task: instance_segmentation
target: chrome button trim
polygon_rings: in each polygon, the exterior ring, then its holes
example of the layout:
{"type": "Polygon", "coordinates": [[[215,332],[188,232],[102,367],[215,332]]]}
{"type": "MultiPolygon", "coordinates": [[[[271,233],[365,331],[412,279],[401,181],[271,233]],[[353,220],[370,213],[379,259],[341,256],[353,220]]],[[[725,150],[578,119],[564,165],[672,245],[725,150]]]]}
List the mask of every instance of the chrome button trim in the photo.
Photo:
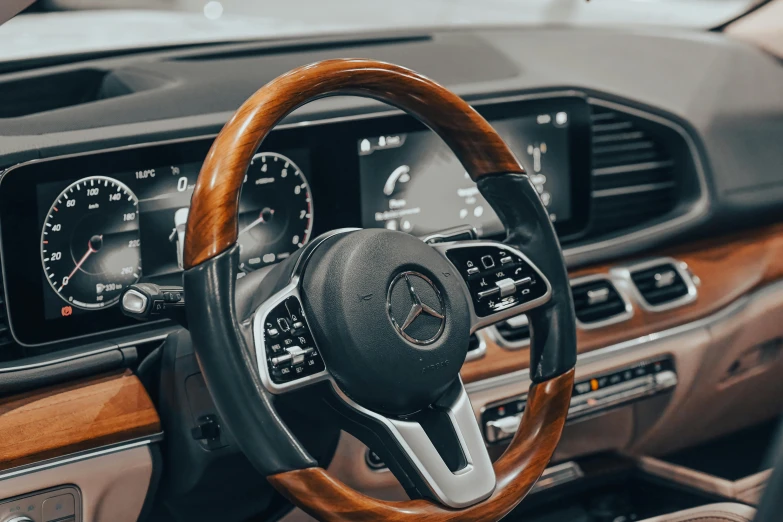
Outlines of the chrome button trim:
{"type": "Polygon", "coordinates": [[[571,288],[583,284],[599,281],[607,281],[612,285],[620,297],[624,304],[624,312],[608,318],[604,320],[590,323],[582,323],[577,317],[576,322],[578,327],[583,330],[589,330],[599,328],[626,321],[632,318],[634,314],[634,309],[628,297],[623,290],[625,285],[623,281],[617,281],[609,274],[594,274],[586,276],[571,279],[570,284],[571,288]]]}
{"type": "MultiPolygon", "coordinates": [[[[658,257],[646,261],[612,268],[609,273],[625,280],[629,290],[634,296],[639,305],[645,310],[651,312],[661,312],[684,306],[696,300],[698,296],[698,291],[688,266],[685,262],[669,257],[658,257]],[[683,281],[687,289],[687,294],[666,303],[655,305],[648,303],[633,280],[632,275],[637,272],[664,265],[671,265],[683,281]]],[[[657,281],[656,285],[665,286],[664,281],[657,281]]],[[[671,273],[670,278],[674,279],[675,275],[671,273]]]]}
{"type": "Polygon", "coordinates": [[[127,290],[122,298],[122,308],[130,313],[141,314],[146,310],[148,304],[148,300],[146,296],[134,289],[127,290]]]}

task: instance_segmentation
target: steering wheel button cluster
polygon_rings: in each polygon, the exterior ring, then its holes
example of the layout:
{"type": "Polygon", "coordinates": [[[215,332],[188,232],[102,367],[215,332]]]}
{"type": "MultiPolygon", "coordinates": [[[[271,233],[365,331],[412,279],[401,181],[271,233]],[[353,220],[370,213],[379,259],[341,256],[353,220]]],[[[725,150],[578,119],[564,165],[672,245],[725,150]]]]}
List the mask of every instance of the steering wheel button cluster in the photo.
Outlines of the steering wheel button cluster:
{"type": "Polygon", "coordinates": [[[538,276],[537,272],[526,259],[509,249],[505,249],[502,245],[480,244],[473,246],[462,246],[449,249],[446,254],[450,261],[459,268],[462,276],[467,283],[477,317],[484,317],[533,300],[544,296],[547,290],[546,285],[538,276]],[[499,260],[499,264],[495,264],[495,259],[499,260]]]}
{"type": "Polygon", "coordinates": [[[265,341],[267,365],[272,381],[277,384],[286,383],[324,370],[324,364],[314,344],[312,335],[304,320],[301,304],[296,297],[290,296],[271,310],[265,318],[265,341]],[[274,344],[267,343],[274,339],[274,344]]]}

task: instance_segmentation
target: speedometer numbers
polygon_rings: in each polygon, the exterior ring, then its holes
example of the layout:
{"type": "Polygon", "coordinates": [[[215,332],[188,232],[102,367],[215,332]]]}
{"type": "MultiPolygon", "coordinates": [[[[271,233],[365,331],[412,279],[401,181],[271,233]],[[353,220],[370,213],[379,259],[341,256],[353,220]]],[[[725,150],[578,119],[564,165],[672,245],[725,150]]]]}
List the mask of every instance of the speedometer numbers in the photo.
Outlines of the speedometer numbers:
{"type": "Polygon", "coordinates": [[[248,169],[243,186],[240,201],[239,231],[238,242],[240,246],[240,268],[245,271],[258,268],[286,258],[310,239],[313,223],[312,215],[313,209],[312,198],[308,182],[299,167],[290,159],[278,153],[264,152],[256,155],[248,169]]]}
{"type": "Polygon", "coordinates": [[[93,176],[76,181],[61,192],[49,210],[44,223],[41,239],[41,255],[45,276],[53,290],[67,303],[81,309],[97,309],[110,306],[118,301],[124,289],[138,280],[141,273],[138,200],[132,191],[124,184],[112,178],[100,176],[93,176]]]}
{"type": "MultiPolygon", "coordinates": [[[[73,307],[89,310],[111,306],[119,300],[123,291],[141,277],[141,246],[139,226],[139,201],[131,189],[119,180],[102,176],[90,176],[70,184],[58,196],[47,213],[41,235],[41,256],[45,277],[56,294],[73,307]]],[[[312,199],[309,186],[302,171],[291,159],[278,153],[264,152],[256,155],[249,168],[242,189],[239,221],[240,269],[249,271],[283,260],[308,241],[312,231],[312,199]]],[[[176,228],[163,230],[170,241],[176,241],[180,269],[188,207],[181,207],[173,215],[176,228]]],[[[143,199],[144,211],[155,213],[149,201],[159,204],[166,199],[166,194],[143,199]]],[[[189,186],[177,187],[177,194],[186,191],[189,186]]],[[[172,250],[167,241],[160,249],[172,250]]],[[[157,275],[153,262],[150,277],[157,275]]],[[[158,254],[153,246],[152,259],[158,254]]]]}

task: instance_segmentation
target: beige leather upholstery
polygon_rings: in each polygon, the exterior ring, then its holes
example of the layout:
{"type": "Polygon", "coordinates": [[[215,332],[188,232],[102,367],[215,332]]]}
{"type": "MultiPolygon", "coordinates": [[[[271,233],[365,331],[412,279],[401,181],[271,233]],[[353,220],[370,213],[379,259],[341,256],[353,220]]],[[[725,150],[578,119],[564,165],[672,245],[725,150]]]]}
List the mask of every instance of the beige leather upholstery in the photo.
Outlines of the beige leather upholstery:
{"type": "Polygon", "coordinates": [[[755,514],[755,509],[741,504],[729,503],[722,503],[708,505],[646,520],[645,522],[751,522],[755,514]]]}

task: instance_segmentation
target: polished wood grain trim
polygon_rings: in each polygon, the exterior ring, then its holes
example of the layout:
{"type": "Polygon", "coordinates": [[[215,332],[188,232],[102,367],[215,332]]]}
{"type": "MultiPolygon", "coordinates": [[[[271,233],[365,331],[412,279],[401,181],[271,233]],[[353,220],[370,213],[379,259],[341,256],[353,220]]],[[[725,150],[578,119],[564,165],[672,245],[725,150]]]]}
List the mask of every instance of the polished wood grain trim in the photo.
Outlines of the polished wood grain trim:
{"type": "Polygon", "coordinates": [[[6,469],[145,436],[160,433],[161,427],[159,417],[151,400],[138,378],[129,372],[106,375],[34,391],[0,400],[0,469],[6,469]]]}
{"type": "Polygon", "coordinates": [[[251,159],[270,130],[286,115],[296,108],[314,99],[334,95],[354,95],[377,99],[402,109],[416,117],[437,133],[453,151],[474,180],[483,175],[510,172],[523,173],[524,169],[489,123],[462,99],[434,81],[406,68],[382,62],[360,59],[339,59],[323,61],[295,69],[266,84],[247,100],[224,127],[214,142],[202,167],[194,192],[187,227],[184,255],[185,268],[191,268],[223,252],[236,242],[239,196],[243,180],[251,159]]]}
{"type": "MultiPolygon", "coordinates": [[[[742,296],[774,281],[783,279],[783,224],[778,224],[762,228],[697,242],[687,245],[648,253],[643,256],[573,271],[568,274],[573,278],[599,273],[607,273],[612,267],[632,264],[646,258],[671,257],[686,262],[692,271],[701,280],[696,301],[684,306],[663,312],[648,312],[633,301],[634,316],[628,321],[592,330],[577,330],[577,352],[583,353],[685,324],[709,316],[724,308],[742,296]]],[[[529,351],[525,349],[510,351],[502,348],[490,339],[487,343],[487,351],[484,358],[466,363],[462,370],[463,382],[473,382],[529,367],[529,351]]]]}
{"type": "Polygon", "coordinates": [[[520,503],[546,467],[559,441],[569,406],[574,378],[574,369],[565,374],[540,384],[531,386],[526,409],[519,428],[506,451],[494,464],[497,481],[496,489],[490,498],[466,509],[452,510],[426,500],[395,502],[378,500],[361,494],[334,478],[321,468],[311,468],[283,473],[267,477],[271,484],[292,502],[318,520],[328,522],[349,521],[356,522],[384,520],[393,521],[424,521],[431,522],[454,521],[498,521],[520,503]]]}

